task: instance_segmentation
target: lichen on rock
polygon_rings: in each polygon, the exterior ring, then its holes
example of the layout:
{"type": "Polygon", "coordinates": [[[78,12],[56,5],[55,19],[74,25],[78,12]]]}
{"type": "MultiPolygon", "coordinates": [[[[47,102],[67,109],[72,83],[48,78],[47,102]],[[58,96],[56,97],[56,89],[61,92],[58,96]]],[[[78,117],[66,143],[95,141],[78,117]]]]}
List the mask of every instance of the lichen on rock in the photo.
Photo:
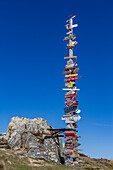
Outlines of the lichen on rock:
{"type": "MultiPolygon", "coordinates": [[[[45,138],[46,135],[44,134],[40,135],[36,137],[33,133],[46,133],[50,134],[50,131],[46,130],[50,128],[47,121],[41,118],[29,119],[25,118],[13,117],[10,122],[8,127],[6,136],[8,143],[9,146],[14,150],[23,150],[25,155],[30,157],[37,158],[43,158],[46,160],[51,160],[55,162],[59,162],[59,154],[58,147],[55,141],[56,139],[52,138],[45,138]]],[[[62,143],[62,140],[60,139],[57,140],[61,141],[59,142],[62,143]]]]}

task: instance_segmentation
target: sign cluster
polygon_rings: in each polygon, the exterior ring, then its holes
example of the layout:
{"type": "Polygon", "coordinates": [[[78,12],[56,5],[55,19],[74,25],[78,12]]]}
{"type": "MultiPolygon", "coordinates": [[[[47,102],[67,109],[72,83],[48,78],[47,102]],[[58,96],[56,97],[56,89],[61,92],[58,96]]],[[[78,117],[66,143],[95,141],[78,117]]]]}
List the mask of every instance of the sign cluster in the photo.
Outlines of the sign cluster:
{"type": "Polygon", "coordinates": [[[69,24],[65,25],[68,32],[65,34],[69,35],[65,37],[64,40],[68,40],[67,47],[65,48],[69,50],[69,56],[63,58],[68,60],[66,65],[65,67],[65,71],[62,73],[65,74],[65,80],[64,78],[66,88],[63,88],[63,90],[66,90],[65,97],[65,102],[66,106],[64,109],[65,114],[62,116],[62,120],[65,120],[66,125],[65,138],[65,147],[64,145],[65,151],[64,149],[66,164],[74,165],[78,164],[79,160],[79,153],[80,149],[76,148],[80,145],[78,142],[78,141],[81,136],[78,136],[77,133],[78,131],[75,129],[79,126],[77,126],[77,120],[78,122],[81,118],[79,114],[81,111],[78,106],[78,102],[77,99],[78,95],[77,94],[80,89],[79,90],[76,86],[76,80],[82,76],[78,76],[79,70],[77,62],[77,56],[74,56],[73,53],[73,48],[77,46],[75,45],[79,42],[75,41],[76,37],[74,33],[73,35],[73,28],[78,27],[78,24],[74,24],[73,26],[73,18],[75,18],[77,16],[75,15],[65,22],[67,22],[69,24]]]}

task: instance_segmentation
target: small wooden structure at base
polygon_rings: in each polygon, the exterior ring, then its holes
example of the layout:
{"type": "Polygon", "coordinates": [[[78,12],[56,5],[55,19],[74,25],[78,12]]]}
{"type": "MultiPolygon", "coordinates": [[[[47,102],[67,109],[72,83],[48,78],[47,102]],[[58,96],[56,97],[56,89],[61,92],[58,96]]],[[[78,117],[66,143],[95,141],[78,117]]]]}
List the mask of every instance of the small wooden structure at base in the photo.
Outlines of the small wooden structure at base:
{"type": "Polygon", "coordinates": [[[61,128],[59,129],[53,129],[51,128],[46,130],[50,131],[50,133],[31,133],[36,136],[44,135],[48,135],[45,137],[51,137],[52,138],[59,137],[63,137],[65,136],[60,134],[66,131],[73,131],[71,130],[75,131],[72,129],[61,128]]]}

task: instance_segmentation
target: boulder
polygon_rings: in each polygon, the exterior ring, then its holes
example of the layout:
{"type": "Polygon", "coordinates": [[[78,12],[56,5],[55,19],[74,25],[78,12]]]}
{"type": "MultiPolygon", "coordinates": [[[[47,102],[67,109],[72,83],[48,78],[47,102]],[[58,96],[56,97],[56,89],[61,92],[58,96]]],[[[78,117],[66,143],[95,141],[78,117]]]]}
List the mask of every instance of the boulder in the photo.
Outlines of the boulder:
{"type": "Polygon", "coordinates": [[[35,158],[44,158],[44,159],[49,161],[50,160],[55,162],[59,162],[60,161],[59,154],[60,156],[59,152],[60,144],[62,147],[62,141],[60,137],[58,140],[53,138],[47,138],[46,134],[44,134],[36,136],[32,133],[46,133],[50,134],[50,131],[46,130],[50,128],[52,128],[47,124],[49,123],[45,120],[41,118],[29,119],[25,118],[13,117],[10,122],[8,128],[5,138],[7,139],[8,143],[8,144],[12,149],[17,151],[21,150],[25,151],[23,153],[27,156],[35,158]],[[58,143],[59,140],[59,145],[58,143]]]}

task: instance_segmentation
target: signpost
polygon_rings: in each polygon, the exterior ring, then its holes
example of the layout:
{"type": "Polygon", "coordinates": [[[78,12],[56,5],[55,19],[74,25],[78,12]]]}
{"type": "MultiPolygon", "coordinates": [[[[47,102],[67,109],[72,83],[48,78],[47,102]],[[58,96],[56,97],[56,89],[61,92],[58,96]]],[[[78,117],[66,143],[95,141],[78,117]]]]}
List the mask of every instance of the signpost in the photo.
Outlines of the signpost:
{"type": "Polygon", "coordinates": [[[67,91],[65,95],[65,97],[69,98],[67,101],[67,99],[65,100],[66,106],[67,107],[63,110],[67,110],[68,112],[65,111],[65,115],[60,119],[65,120],[67,127],[65,128],[71,129],[70,133],[69,130],[64,134],[65,136],[65,147],[64,145],[65,151],[64,150],[65,156],[65,161],[67,165],[72,164],[70,165],[74,165],[78,164],[79,160],[78,158],[80,149],[78,149],[76,148],[80,145],[78,142],[79,137],[77,136],[76,132],[77,132],[76,128],[78,127],[77,124],[77,120],[78,122],[81,118],[80,115],[77,115],[81,112],[80,108],[78,111],[78,103],[76,99],[79,96],[75,94],[77,94],[79,89],[76,88],[76,84],[75,81],[79,78],[77,77],[82,77],[77,75],[79,74],[73,74],[80,71],[77,70],[79,70],[77,62],[77,56],[73,56],[73,48],[76,47],[77,41],[74,42],[73,40],[74,40],[76,36],[73,33],[73,28],[78,27],[78,24],[73,24],[73,19],[77,16],[75,15],[70,18],[70,19],[66,21],[69,24],[65,25],[68,32],[65,34],[68,34],[68,37],[66,37],[62,40],[68,40],[68,45],[69,55],[68,57],[64,57],[64,59],[68,59],[67,64],[65,67],[65,72],[64,70],[63,74],[67,74],[65,76],[64,82],[68,82],[64,84],[68,87],[62,89],[67,91]],[[68,118],[67,116],[68,113],[68,118]],[[71,107],[71,111],[70,109],[71,107]]]}
{"type": "Polygon", "coordinates": [[[47,129],[48,131],[48,133],[32,133],[39,138],[43,136],[44,135],[45,136],[44,139],[51,138],[56,138],[57,140],[56,144],[58,145],[58,149],[59,147],[59,137],[64,137],[65,143],[64,149],[65,161],[62,162],[60,151],[60,149],[59,148],[59,152],[61,163],[68,165],[77,165],[79,161],[78,156],[79,158],[79,151],[83,151],[82,150],[77,148],[80,144],[78,142],[79,138],[81,138],[81,136],[79,136],[75,133],[78,132],[76,129],[78,127],[77,123],[81,118],[79,114],[81,111],[78,106],[78,101],[76,100],[78,96],[77,94],[80,89],[79,90],[76,86],[76,80],[82,76],[78,76],[78,74],[74,74],[79,72],[79,70],[77,62],[77,56],[73,56],[73,48],[76,47],[77,41],[73,41],[76,37],[73,33],[73,28],[78,27],[78,24],[74,24],[73,26],[73,19],[77,16],[75,15],[65,22],[67,22],[69,23],[65,25],[68,32],[68,37],[66,37],[62,40],[68,40],[68,44],[69,56],[63,58],[68,60],[66,66],[65,65],[65,70],[63,73],[67,79],[64,79],[66,88],[63,88],[63,90],[66,90],[65,96],[66,100],[65,99],[66,106],[64,109],[65,114],[63,115],[61,119],[64,120],[65,120],[66,126],[66,128],[54,129],[53,128],[47,129]],[[61,134],[64,133],[64,135],[61,134]]]}

